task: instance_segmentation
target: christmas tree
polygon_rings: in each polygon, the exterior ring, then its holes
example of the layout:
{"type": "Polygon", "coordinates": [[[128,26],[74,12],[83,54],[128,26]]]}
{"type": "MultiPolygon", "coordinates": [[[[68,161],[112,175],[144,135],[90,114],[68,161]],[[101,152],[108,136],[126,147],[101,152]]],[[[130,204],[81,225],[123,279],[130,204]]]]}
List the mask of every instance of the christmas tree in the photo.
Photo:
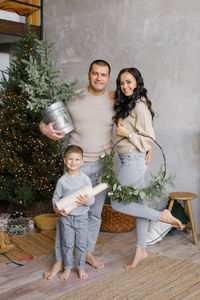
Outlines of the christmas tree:
{"type": "Polygon", "coordinates": [[[63,166],[61,150],[61,144],[58,142],[54,142],[42,135],[39,129],[39,123],[41,119],[40,113],[32,113],[27,107],[28,94],[22,92],[20,85],[22,79],[25,83],[28,77],[25,68],[26,66],[24,60],[28,60],[30,56],[37,58],[37,53],[35,49],[36,45],[36,35],[29,32],[28,27],[25,36],[18,42],[13,50],[14,59],[9,68],[3,74],[3,78],[1,82],[1,89],[0,128],[0,200],[5,200],[26,207],[33,203],[31,202],[51,199],[55,185],[58,179],[62,174],[63,170],[63,166]],[[7,73],[7,78],[4,74],[7,73]]]}

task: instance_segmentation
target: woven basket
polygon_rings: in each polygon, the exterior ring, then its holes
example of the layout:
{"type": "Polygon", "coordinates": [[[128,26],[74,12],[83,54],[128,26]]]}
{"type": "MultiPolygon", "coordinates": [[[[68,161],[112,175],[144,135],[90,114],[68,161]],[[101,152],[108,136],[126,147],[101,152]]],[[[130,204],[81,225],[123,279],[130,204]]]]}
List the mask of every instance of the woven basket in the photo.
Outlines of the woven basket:
{"type": "Polygon", "coordinates": [[[136,217],[127,215],[116,211],[111,208],[113,207],[109,204],[104,204],[102,214],[102,221],[100,230],[106,232],[127,232],[133,229],[136,225],[136,217]]]}
{"type": "Polygon", "coordinates": [[[59,216],[54,213],[55,214],[52,213],[48,214],[42,214],[35,217],[34,218],[35,223],[38,229],[43,230],[52,230],[56,229],[56,224],[59,219],[59,216]]]}
{"type": "Polygon", "coordinates": [[[41,214],[54,213],[53,207],[52,204],[52,200],[50,199],[51,200],[46,200],[35,202],[34,202],[28,207],[24,207],[21,205],[16,205],[12,203],[10,203],[6,211],[8,213],[13,213],[17,211],[19,212],[23,212],[25,215],[25,217],[35,217],[41,214]]]}

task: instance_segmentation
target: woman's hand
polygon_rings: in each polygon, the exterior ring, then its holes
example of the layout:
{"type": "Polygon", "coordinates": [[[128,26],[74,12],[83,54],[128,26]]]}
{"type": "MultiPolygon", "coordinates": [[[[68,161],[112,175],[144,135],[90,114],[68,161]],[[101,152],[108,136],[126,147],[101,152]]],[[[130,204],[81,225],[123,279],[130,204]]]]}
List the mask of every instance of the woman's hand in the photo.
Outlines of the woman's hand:
{"type": "Polygon", "coordinates": [[[130,131],[123,123],[119,121],[118,124],[117,130],[116,131],[117,135],[125,137],[128,137],[131,132],[130,131]]]}
{"type": "Polygon", "coordinates": [[[146,161],[146,165],[149,165],[150,163],[153,152],[153,148],[148,151],[147,152],[145,159],[146,161]]]}
{"type": "Polygon", "coordinates": [[[85,195],[81,195],[77,196],[77,198],[76,203],[79,205],[77,206],[83,205],[87,205],[88,204],[90,199],[89,200],[89,195],[87,194],[83,194],[85,195]]]}
{"type": "Polygon", "coordinates": [[[109,94],[109,98],[110,100],[114,100],[115,98],[115,91],[110,91],[109,94]]]}

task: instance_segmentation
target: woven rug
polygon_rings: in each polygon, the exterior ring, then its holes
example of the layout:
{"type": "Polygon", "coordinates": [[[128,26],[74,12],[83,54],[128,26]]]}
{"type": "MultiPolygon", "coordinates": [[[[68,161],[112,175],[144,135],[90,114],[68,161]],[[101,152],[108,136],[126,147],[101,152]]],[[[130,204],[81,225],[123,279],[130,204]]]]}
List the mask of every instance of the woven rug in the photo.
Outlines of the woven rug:
{"type": "MultiPolygon", "coordinates": [[[[17,262],[22,261],[26,259],[32,259],[35,257],[43,256],[43,255],[47,256],[54,253],[55,237],[56,232],[54,231],[42,231],[39,233],[35,233],[23,235],[19,235],[11,236],[10,239],[11,243],[15,245],[15,248],[5,253],[5,255],[1,254],[0,255],[0,263],[9,263],[11,260],[17,262]]],[[[101,240],[103,239],[98,238],[96,245],[97,246],[106,243],[106,241],[101,240]]]]}
{"type": "Polygon", "coordinates": [[[113,299],[118,300],[184,300],[196,300],[200,299],[200,265],[186,261],[158,255],[154,255],[141,263],[135,270],[124,270],[112,275],[106,276],[102,279],[86,285],[84,287],[77,289],[72,292],[67,293],[67,295],[56,299],[58,300],[75,300],[79,299],[84,300],[109,300],[113,299]]]}

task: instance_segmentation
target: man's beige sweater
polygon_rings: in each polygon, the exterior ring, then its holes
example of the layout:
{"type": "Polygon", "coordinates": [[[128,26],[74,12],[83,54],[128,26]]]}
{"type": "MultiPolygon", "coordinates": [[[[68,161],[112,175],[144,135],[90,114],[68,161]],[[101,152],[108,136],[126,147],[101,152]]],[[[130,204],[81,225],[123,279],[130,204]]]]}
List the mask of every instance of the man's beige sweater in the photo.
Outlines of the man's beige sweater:
{"type": "MultiPolygon", "coordinates": [[[[153,130],[152,119],[151,114],[147,106],[145,98],[141,100],[138,100],[135,107],[130,113],[128,117],[122,120],[120,120],[132,133],[132,137],[129,139],[124,139],[117,144],[117,149],[119,153],[130,153],[133,149],[137,149],[141,152],[145,152],[149,150],[153,147],[154,142],[149,138],[145,138],[145,137],[139,135],[138,133],[142,133],[150,136],[155,139],[154,128],[153,130]]],[[[116,142],[118,142],[122,137],[118,135],[116,135],[115,143],[116,142]]]]}
{"type": "Polygon", "coordinates": [[[104,153],[109,153],[111,149],[112,145],[112,134],[113,122],[112,118],[114,114],[113,108],[114,104],[114,100],[109,99],[109,93],[106,91],[104,95],[98,96],[94,96],[88,92],[87,88],[83,88],[85,95],[84,97],[78,97],[73,101],[69,102],[67,106],[71,115],[76,129],[70,133],[69,138],[68,145],[74,144],[79,146],[83,148],[84,154],[84,162],[93,162],[99,160],[100,156],[104,153]]]}

